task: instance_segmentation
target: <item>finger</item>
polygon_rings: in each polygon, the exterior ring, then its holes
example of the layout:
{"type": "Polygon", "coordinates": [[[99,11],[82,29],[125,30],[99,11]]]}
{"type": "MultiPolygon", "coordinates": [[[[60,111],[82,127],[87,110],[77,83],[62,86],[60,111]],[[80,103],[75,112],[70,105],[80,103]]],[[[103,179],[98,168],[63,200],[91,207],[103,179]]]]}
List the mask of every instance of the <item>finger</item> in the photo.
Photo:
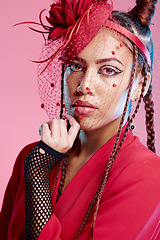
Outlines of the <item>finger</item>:
{"type": "Polygon", "coordinates": [[[60,135],[62,139],[67,139],[68,136],[67,127],[66,121],[62,119],[60,119],[60,135]]]}
{"type": "Polygon", "coordinates": [[[75,139],[76,138],[78,133],[80,129],[80,126],[73,116],[72,116],[68,114],[63,114],[64,117],[68,120],[69,120],[71,126],[68,132],[70,144],[72,142],[73,145],[75,139]]]}
{"type": "Polygon", "coordinates": [[[51,133],[52,138],[58,140],[60,137],[60,126],[59,119],[54,119],[52,120],[51,120],[49,125],[51,133]]]}
{"type": "Polygon", "coordinates": [[[77,123],[79,125],[78,123],[73,116],[69,114],[63,113],[63,117],[67,120],[68,120],[71,126],[77,123]]]}
{"type": "Polygon", "coordinates": [[[48,124],[49,123],[45,123],[41,125],[41,137],[42,141],[46,142],[45,141],[50,137],[50,130],[48,124]]]}

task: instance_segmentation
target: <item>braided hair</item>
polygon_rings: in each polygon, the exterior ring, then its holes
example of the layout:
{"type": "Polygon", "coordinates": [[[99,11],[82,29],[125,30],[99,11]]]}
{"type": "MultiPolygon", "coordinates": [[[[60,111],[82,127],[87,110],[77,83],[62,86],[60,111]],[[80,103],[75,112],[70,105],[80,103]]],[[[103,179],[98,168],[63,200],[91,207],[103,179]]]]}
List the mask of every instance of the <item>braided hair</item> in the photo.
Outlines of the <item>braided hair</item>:
{"type": "MultiPolygon", "coordinates": [[[[140,49],[133,45],[133,64],[128,93],[125,105],[117,135],[114,145],[113,149],[109,158],[108,164],[100,184],[94,197],[90,205],[83,221],[80,227],[75,239],[78,239],[80,233],[86,222],[93,207],[95,205],[95,210],[92,224],[91,225],[91,230],[93,231],[94,226],[97,215],[100,202],[106,182],[107,182],[112,165],[118,154],[119,150],[123,143],[130,127],[139,109],[141,101],[143,100],[145,104],[146,118],[147,144],[148,148],[155,153],[155,143],[154,120],[154,104],[152,98],[152,87],[151,82],[148,91],[144,97],[147,81],[147,73],[152,71],[153,63],[153,44],[151,36],[151,32],[149,27],[153,16],[155,12],[155,5],[159,0],[137,0],[136,3],[137,5],[130,11],[128,13],[115,11],[112,12],[113,19],[121,25],[136,35],[144,44],[147,48],[150,54],[152,64],[150,66],[147,64],[144,56],[140,49]],[[140,96],[132,116],[130,116],[128,120],[128,124],[125,130],[121,140],[120,141],[121,132],[124,121],[130,101],[130,97],[133,83],[137,73],[137,69],[141,69],[143,77],[143,82],[140,96]]],[[[58,192],[58,198],[60,197],[63,186],[65,179],[66,170],[67,166],[67,160],[62,169],[62,176],[58,192]]]]}

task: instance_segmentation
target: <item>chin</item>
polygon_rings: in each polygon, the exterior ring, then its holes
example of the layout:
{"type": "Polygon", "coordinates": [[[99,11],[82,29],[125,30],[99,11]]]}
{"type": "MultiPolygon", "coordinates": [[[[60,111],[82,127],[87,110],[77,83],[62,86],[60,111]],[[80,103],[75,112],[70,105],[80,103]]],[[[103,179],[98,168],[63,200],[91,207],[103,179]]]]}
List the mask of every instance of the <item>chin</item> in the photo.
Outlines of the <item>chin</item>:
{"type": "Polygon", "coordinates": [[[88,120],[86,117],[82,117],[82,119],[79,119],[81,118],[75,116],[75,118],[79,124],[80,126],[80,130],[87,131],[91,131],[99,129],[106,125],[107,124],[100,124],[100,120],[96,119],[98,120],[93,121],[92,118],[88,118],[88,120]]]}

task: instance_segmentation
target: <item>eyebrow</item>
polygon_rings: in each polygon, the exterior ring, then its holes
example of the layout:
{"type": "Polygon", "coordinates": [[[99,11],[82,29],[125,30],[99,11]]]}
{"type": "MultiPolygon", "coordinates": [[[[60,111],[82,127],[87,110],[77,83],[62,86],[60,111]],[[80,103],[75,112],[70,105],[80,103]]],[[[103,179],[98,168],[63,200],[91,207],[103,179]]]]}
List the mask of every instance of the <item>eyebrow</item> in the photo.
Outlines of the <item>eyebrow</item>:
{"type": "MultiPolygon", "coordinates": [[[[94,63],[98,64],[106,62],[115,61],[119,63],[124,66],[124,65],[121,61],[116,58],[103,58],[105,59],[100,59],[96,60],[96,62],[94,63]]],[[[78,60],[79,62],[86,63],[86,62],[83,58],[77,57],[73,60],[78,60]]]]}

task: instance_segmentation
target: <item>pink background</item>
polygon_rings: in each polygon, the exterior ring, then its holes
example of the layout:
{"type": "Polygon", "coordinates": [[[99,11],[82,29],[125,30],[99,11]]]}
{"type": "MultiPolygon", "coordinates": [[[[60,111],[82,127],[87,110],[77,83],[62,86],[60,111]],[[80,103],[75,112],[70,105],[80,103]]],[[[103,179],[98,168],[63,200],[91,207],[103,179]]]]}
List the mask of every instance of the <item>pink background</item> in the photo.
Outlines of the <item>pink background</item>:
{"type": "MultiPolygon", "coordinates": [[[[36,71],[36,64],[29,61],[38,59],[43,41],[41,35],[33,32],[26,26],[12,27],[15,23],[26,21],[38,21],[38,16],[40,11],[45,8],[49,9],[49,5],[53,2],[49,0],[30,0],[26,1],[22,0],[16,0],[12,1],[4,1],[1,3],[0,26],[1,33],[0,44],[0,57],[1,61],[0,68],[1,83],[0,90],[0,107],[1,111],[0,124],[0,144],[1,148],[0,173],[0,207],[2,202],[3,197],[6,186],[12,171],[13,166],[17,155],[22,148],[28,143],[39,140],[38,129],[41,124],[47,120],[47,116],[40,107],[39,97],[37,92],[36,71]]],[[[160,34],[160,29],[159,25],[160,19],[160,2],[157,5],[157,13],[153,20],[154,25],[152,27],[155,46],[154,68],[153,75],[153,90],[156,114],[155,115],[156,142],[157,152],[160,156],[160,133],[159,129],[160,121],[160,110],[159,103],[160,85],[158,83],[160,72],[160,45],[158,45],[160,34]]],[[[143,105],[135,121],[136,128],[135,132],[140,138],[145,145],[146,138],[143,105]]],[[[135,1],[122,0],[124,1],[114,0],[115,9],[120,10],[127,10],[134,5],[135,1]]]]}

